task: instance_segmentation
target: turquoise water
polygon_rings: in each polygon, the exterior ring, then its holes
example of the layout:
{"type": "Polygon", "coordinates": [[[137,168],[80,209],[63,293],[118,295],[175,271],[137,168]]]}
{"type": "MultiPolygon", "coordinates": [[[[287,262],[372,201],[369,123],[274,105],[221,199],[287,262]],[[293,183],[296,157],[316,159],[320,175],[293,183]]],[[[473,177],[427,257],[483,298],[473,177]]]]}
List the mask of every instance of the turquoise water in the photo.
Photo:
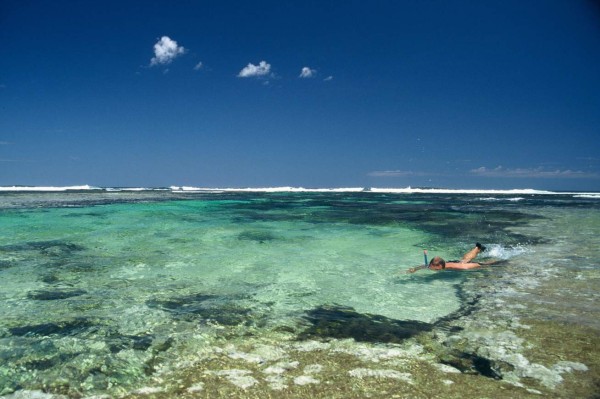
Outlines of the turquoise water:
{"type": "MultiPolygon", "coordinates": [[[[176,195],[169,193],[126,193],[0,194],[0,298],[3,304],[0,314],[0,395],[22,390],[64,393],[74,397],[98,394],[122,395],[161,381],[168,386],[169,375],[189,362],[201,362],[204,356],[241,338],[257,339],[281,332],[301,341],[347,339],[391,345],[435,327],[436,322],[465,308],[464,289],[483,276],[481,272],[405,273],[408,268],[422,263],[422,250],[447,258],[458,258],[478,240],[488,246],[487,256],[508,261],[508,267],[525,264],[538,268],[531,256],[550,258],[553,269],[562,261],[585,281],[587,273],[596,273],[597,267],[591,261],[599,252],[592,245],[579,252],[572,250],[573,236],[593,243],[599,228],[599,200],[563,196],[489,197],[473,195],[400,195],[365,193],[240,193],[176,195]],[[333,328],[345,318],[363,317],[389,329],[363,332],[333,328]]],[[[523,280],[534,284],[548,276],[524,272],[523,280]]],[[[591,299],[595,291],[581,294],[591,299]]]]}

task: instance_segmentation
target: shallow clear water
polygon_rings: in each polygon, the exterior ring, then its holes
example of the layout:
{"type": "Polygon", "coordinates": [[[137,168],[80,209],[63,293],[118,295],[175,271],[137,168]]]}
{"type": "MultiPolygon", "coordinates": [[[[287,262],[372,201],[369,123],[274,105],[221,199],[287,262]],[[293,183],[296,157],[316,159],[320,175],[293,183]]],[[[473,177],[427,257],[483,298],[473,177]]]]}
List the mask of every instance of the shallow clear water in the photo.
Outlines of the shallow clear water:
{"type": "MultiPolygon", "coordinates": [[[[566,317],[563,310],[543,315],[598,327],[594,320],[586,320],[585,303],[595,298],[596,290],[584,282],[598,278],[596,235],[600,232],[600,202],[595,198],[577,198],[571,195],[494,197],[473,195],[401,195],[366,193],[264,193],[182,194],[165,193],[124,193],[0,194],[0,300],[0,395],[22,390],[42,390],[80,395],[129,393],[179,368],[190,352],[202,360],[202,355],[245,336],[259,337],[283,331],[301,340],[354,338],[357,342],[394,343],[436,327],[435,323],[465,307],[464,292],[478,279],[498,278],[499,285],[529,284],[532,292],[541,281],[570,273],[583,284],[576,294],[583,300],[563,301],[564,308],[579,309],[577,316],[566,317]],[[497,271],[523,265],[526,269],[501,278],[486,271],[405,274],[405,269],[423,263],[422,249],[451,260],[458,258],[478,240],[488,246],[487,256],[507,260],[497,271]],[[389,330],[359,333],[360,326],[336,329],[338,322],[362,317],[386,325],[389,330]]],[[[544,301],[551,295],[540,292],[537,300],[544,301]]]]}

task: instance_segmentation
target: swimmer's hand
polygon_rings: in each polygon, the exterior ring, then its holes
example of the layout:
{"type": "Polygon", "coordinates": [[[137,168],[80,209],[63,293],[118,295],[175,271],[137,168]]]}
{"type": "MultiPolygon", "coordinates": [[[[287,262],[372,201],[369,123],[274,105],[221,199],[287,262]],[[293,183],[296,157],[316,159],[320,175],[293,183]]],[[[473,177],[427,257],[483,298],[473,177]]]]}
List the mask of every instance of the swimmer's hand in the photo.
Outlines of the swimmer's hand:
{"type": "Polygon", "coordinates": [[[425,265],[420,265],[415,267],[414,267],[407,270],[406,273],[413,273],[421,269],[427,268],[427,266],[425,265]]]}

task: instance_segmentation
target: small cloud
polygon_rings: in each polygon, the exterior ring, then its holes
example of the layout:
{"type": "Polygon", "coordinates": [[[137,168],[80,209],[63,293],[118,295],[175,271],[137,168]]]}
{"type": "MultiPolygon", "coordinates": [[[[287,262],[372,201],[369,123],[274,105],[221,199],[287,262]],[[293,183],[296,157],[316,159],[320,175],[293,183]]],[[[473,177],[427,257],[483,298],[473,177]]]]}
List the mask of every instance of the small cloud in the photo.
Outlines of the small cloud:
{"type": "Polygon", "coordinates": [[[314,77],[317,71],[314,69],[309,68],[311,67],[303,67],[299,76],[299,78],[310,78],[314,77]]]}
{"type": "Polygon", "coordinates": [[[333,80],[333,75],[332,77],[331,75],[327,77],[323,80],[325,81],[329,81],[333,80]]]}
{"type": "Polygon", "coordinates": [[[588,172],[571,170],[546,170],[542,168],[518,168],[512,169],[499,166],[498,167],[491,169],[484,167],[477,168],[470,171],[471,174],[479,176],[488,177],[513,178],[565,178],[569,179],[584,178],[599,178],[600,174],[588,172]]]}
{"type": "Polygon", "coordinates": [[[202,62],[198,62],[194,67],[193,69],[197,71],[198,70],[202,69],[204,65],[203,64],[202,62]]]}
{"type": "Polygon", "coordinates": [[[260,61],[259,65],[255,65],[250,63],[239,72],[238,77],[246,78],[249,77],[259,77],[267,75],[270,73],[271,65],[264,61],[260,61]]]}
{"type": "Polygon", "coordinates": [[[431,176],[431,173],[423,172],[406,171],[400,170],[390,170],[386,171],[375,171],[368,173],[368,176],[375,177],[398,177],[419,176],[431,176]]]}
{"type": "Polygon", "coordinates": [[[10,142],[6,141],[0,141],[0,146],[5,145],[7,145],[12,144],[10,142]]]}
{"type": "Polygon", "coordinates": [[[182,46],[178,46],[177,42],[173,40],[167,36],[163,36],[154,46],[154,52],[155,56],[151,60],[150,66],[162,64],[163,65],[171,63],[175,58],[185,53],[186,49],[182,46]]]}

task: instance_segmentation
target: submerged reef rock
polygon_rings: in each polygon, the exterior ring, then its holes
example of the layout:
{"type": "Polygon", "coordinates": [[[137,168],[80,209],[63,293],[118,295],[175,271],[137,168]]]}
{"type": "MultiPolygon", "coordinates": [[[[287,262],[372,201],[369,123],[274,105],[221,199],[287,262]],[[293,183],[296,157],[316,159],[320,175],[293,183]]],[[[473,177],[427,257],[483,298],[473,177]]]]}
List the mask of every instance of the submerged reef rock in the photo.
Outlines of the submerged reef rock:
{"type": "Polygon", "coordinates": [[[323,305],[309,311],[305,317],[312,325],[302,332],[298,338],[302,340],[318,338],[352,338],[357,341],[368,342],[398,343],[422,332],[431,330],[433,326],[428,323],[410,320],[397,320],[378,315],[363,314],[356,312],[352,307],[323,305]]]}
{"type": "Polygon", "coordinates": [[[150,348],[154,340],[154,336],[150,335],[125,335],[114,333],[107,336],[107,342],[109,349],[112,353],[117,353],[123,350],[130,349],[145,351],[150,348]]]}
{"type": "Polygon", "coordinates": [[[77,289],[69,289],[65,290],[42,290],[29,292],[27,296],[29,299],[38,300],[60,300],[69,298],[83,295],[87,293],[86,291],[77,289]]]}
{"type": "Polygon", "coordinates": [[[191,295],[165,300],[151,300],[146,303],[150,308],[158,308],[170,313],[175,317],[192,321],[200,319],[202,321],[212,321],[222,325],[233,326],[243,324],[248,325],[252,324],[251,309],[236,304],[235,300],[241,298],[198,293],[198,294],[191,295]]]}

